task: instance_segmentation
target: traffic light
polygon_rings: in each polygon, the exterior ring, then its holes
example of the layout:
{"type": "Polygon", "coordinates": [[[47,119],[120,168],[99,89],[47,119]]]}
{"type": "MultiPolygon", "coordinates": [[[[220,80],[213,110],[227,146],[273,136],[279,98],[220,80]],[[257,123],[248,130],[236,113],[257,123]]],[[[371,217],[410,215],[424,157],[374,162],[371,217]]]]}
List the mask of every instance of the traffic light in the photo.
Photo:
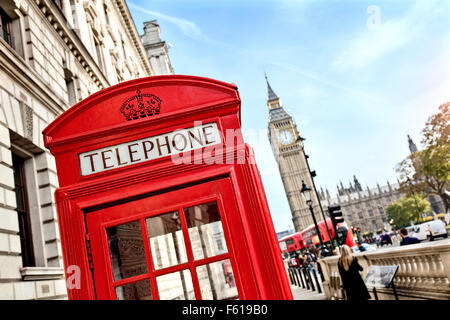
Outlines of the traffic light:
{"type": "Polygon", "coordinates": [[[344,221],[343,215],[341,209],[341,208],[338,204],[337,206],[333,206],[328,208],[329,214],[331,219],[333,223],[333,225],[337,226],[338,223],[343,223],[344,221]]]}
{"type": "Polygon", "coordinates": [[[342,236],[343,236],[342,232],[338,232],[340,231],[337,224],[340,223],[344,222],[344,219],[342,215],[341,207],[339,205],[335,206],[328,207],[329,216],[330,216],[336,236],[337,240],[339,244],[343,244],[343,239],[345,243],[345,241],[342,236]]]}

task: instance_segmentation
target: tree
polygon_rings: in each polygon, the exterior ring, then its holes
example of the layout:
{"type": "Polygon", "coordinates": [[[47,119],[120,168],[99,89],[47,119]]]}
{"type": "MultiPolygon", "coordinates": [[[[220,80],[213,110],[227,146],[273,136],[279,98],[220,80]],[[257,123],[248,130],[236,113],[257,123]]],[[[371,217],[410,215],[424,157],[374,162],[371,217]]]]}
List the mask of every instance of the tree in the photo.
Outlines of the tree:
{"type": "Polygon", "coordinates": [[[409,225],[410,221],[417,223],[423,222],[422,213],[426,213],[430,212],[430,203],[420,195],[414,193],[414,196],[404,197],[401,198],[396,201],[391,203],[386,209],[389,219],[392,219],[395,225],[399,227],[405,226],[409,225]]]}
{"type": "Polygon", "coordinates": [[[400,175],[400,191],[406,195],[411,196],[416,193],[428,196],[432,195],[436,195],[440,197],[444,204],[447,213],[450,206],[450,197],[448,191],[450,187],[450,102],[439,107],[440,112],[430,117],[426,123],[425,127],[422,131],[423,137],[422,143],[424,147],[422,150],[415,152],[409,156],[398,165],[397,171],[400,175]]]}

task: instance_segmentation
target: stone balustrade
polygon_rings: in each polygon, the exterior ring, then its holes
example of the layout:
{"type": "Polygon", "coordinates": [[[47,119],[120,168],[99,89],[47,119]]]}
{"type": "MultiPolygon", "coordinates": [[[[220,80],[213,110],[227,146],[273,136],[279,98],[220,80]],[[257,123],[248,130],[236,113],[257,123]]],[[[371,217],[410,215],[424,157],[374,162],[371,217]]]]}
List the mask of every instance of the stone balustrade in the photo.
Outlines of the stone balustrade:
{"type": "MultiPolygon", "coordinates": [[[[437,299],[450,300],[450,239],[404,246],[378,248],[374,251],[358,253],[353,254],[357,257],[360,264],[364,269],[361,275],[364,280],[369,266],[374,265],[398,265],[399,269],[394,279],[394,283],[399,299],[437,299]]],[[[345,295],[337,266],[338,256],[333,256],[318,260],[321,264],[325,279],[323,285],[325,293],[328,299],[345,299],[345,295]]],[[[376,291],[378,299],[383,300],[390,300],[394,299],[393,288],[377,288],[376,291]]],[[[374,298],[374,294],[370,288],[372,298],[374,298]]]]}

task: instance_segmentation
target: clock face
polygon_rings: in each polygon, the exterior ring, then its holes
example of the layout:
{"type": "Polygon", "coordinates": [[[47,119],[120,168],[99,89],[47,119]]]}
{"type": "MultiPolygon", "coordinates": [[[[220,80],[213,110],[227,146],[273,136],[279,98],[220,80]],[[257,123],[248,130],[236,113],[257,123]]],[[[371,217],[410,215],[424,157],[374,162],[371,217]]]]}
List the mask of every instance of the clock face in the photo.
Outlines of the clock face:
{"type": "Polygon", "coordinates": [[[281,131],[279,136],[280,140],[280,141],[283,145],[287,145],[292,143],[294,139],[294,138],[293,134],[289,131],[283,130],[285,131],[281,131]]]}

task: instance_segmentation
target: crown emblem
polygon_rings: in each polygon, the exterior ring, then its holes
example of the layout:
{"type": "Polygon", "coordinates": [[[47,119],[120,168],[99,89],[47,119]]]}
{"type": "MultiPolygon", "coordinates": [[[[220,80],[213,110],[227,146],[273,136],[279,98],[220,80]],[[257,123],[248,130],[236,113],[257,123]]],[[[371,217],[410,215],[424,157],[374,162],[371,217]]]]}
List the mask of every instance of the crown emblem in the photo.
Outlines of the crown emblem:
{"type": "Polygon", "coordinates": [[[140,90],[138,89],[135,96],[129,98],[121,105],[120,112],[123,114],[127,121],[133,120],[145,117],[159,114],[160,112],[161,99],[152,94],[142,94],[140,90]]]}

